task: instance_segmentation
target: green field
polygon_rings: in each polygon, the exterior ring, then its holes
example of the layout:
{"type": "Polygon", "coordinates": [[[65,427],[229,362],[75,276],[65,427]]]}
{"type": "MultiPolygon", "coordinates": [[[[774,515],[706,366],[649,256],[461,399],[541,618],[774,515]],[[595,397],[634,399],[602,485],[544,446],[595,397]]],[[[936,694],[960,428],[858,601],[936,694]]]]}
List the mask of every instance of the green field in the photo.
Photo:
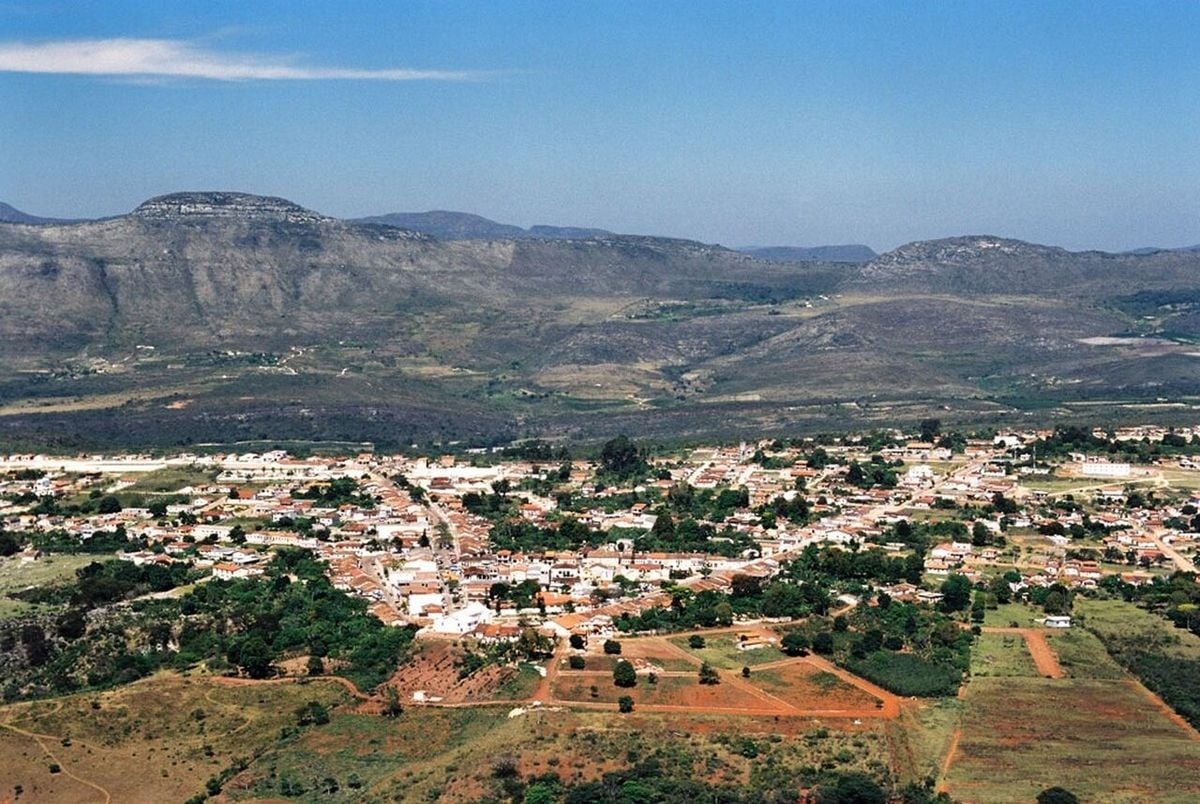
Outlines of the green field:
{"type": "Polygon", "coordinates": [[[986,609],[984,625],[999,627],[1037,627],[1034,619],[1044,615],[1040,609],[1021,603],[1000,604],[996,609],[986,609]]]}
{"type": "Polygon", "coordinates": [[[9,593],[17,592],[32,586],[44,586],[74,579],[76,570],[94,561],[102,561],[109,557],[104,555],[79,555],[51,554],[33,561],[27,561],[19,557],[0,559],[0,618],[14,617],[34,610],[38,607],[8,597],[9,593]]]}
{"type": "Polygon", "coordinates": [[[1041,790],[1058,784],[1077,794],[1081,801],[1126,804],[1146,802],[1193,802],[1200,799],[1200,742],[1161,712],[1139,689],[1123,681],[1021,678],[994,679],[978,678],[968,684],[961,737],[944,783],[952,797],[968,802],[1031,802],[1041,790]]]}
{"type": "Polygon", "coordinates": [[[171,493],[187,487],[211,484],[220,471],[191,466],[186,467],[169,467],[137,476],[133,484],[123,491],[129,493],[160,494],[171,493]]]}
{"type": "Polygon", "coordinates": [[[1119,679],[1125,677],[1124,670],[1113,660],[1097,637],[1082,628],[1074,627],[1058,631],[1046,630],[1048,643],[1057,656],[1061,666],[1069,677],[1083,679],[1119,679]]]}
{"type": "Polygon", "coordinates": [[[1151,635],[1157,638],[1165,654],[1192,659],[1200,659],[1200,638],[1182,629],[1175,628],[1171,623],[1158,615],[1121,600],[1104,600],[1078,599],[1075,604],[1076,614],[1081,616],[1087,628],[1109,637],[1133,637],[1144,638],[1151,635]]]}
{"type": "Polygon", "coordinates": [[[742,651],[737,648],[738,638],[736,634],[720,633],[721,634],[704,635],[705,647],[696,649],[689,647],[688,637],[672,637],[670,642],[694,655],[699,659],[719,669],[738,670],[745,666],[753,666],[782,660],[788,657],[775,647],[767,646],[753,650],[742,651]]]}
{"type": "Polygon", "coordinates": [[[975,677],[1036,677],[1038,673],[1026,646],[1024,637],[1017,633],[982,633],[971,650],[971,674],[975,677]]]}

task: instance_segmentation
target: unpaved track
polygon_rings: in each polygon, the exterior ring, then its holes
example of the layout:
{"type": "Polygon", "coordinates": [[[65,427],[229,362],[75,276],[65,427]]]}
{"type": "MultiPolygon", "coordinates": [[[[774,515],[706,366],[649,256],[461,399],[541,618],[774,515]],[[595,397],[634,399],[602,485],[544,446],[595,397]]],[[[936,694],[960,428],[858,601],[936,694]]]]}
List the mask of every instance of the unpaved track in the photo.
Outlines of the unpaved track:
{"type": "Polygon", "coordinates": [[[61,773],[71,779],[96,791],[99,795],[104,804],[111,804],[112,799],[108,790],[98,784],[73,773],[63,760],[59,759],[46,743],[45,739],[62,739],[57,737],[51,738],[47,735],[40,735],[25,730],[6,722],[0,722],[0,727],[32,740],[38,745],[49,760],[59,766],[61,773]]]}
{"type": "Polygon", "coordinates": [[[985,633],[1020,634],[1024,639],[1039,675],[1046,678],[1059,679],[1067,677],[1059,663],[1056,655],[1046,639],[1046,632],[1040,629],[1004,627],[984,627],[980,629],[985,633]]]}

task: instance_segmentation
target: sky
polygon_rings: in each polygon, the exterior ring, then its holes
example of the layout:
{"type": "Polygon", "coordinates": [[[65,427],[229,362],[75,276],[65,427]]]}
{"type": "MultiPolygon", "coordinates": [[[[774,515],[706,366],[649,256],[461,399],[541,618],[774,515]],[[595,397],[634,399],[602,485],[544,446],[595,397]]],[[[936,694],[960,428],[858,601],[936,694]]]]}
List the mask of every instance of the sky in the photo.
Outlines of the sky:
{"type": "Polygon", "coordinates": [[[913,240],[989,233],[1072,248],[1176,247],[1200,243],[1200,2],[1017,2],[800,2],[502,2],[129,1],[0,0],[0,199],[35,215],[85,217],[122,214],[151,196],[182,190],[232,190],[277,195],[339,218],[434,209],[469,211],[509,223],[595,226],[621,232],[686,237],[733,246],[864,243],[882,251],[913,240]]]}

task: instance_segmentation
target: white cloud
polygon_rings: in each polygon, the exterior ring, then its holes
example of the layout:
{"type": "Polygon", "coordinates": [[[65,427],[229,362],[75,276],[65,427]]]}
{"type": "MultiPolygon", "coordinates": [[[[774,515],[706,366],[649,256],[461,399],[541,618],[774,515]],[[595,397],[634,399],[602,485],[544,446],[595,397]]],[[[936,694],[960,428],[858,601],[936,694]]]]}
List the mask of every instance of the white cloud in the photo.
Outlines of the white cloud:
{"type": "Polygon", "coordinates": [[[362,69],[297,65],[286,59],[248,54],[216,52],[182,41],[162,39],[119,38],[31,43],[0,43],[0,72],[63,74],[109,76],[194,78],[227,81],[258,80],[367,80],[390,81],[448,81],[478,79],[482,74],[468,71],[401,69],[362,69]]]}

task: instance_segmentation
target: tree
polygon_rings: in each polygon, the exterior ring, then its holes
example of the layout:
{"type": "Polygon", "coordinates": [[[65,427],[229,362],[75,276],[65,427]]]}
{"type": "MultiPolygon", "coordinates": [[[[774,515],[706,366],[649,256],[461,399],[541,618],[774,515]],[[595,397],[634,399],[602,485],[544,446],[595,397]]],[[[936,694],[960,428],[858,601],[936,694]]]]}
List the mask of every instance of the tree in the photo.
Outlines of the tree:
{"type": "Polygon", "coordinates": [[[112,495],[108,495],[100,499],[97,509],[98,513],[103,514],[112,514],[120,512],[122,508],[121,504],[118,498],[112,495]]]}
{"type": "Polygon", "coordinates": [[[632,697],[627,695],[623,695],[618,700],[618,708],[621,713],[629,713],[633,711],[634,705],[634,701],[632,697]]]}
{"type": "Polygon", "coordinates": [[[269,647],[259,635],[253,635],[242,642],[236,649],[230,651],[230,657],[249,677],[258,679],[265,678],[271,673],[273,656],[269,647]]]}
{"type": "Polygon", "coordinates": [[[781,647],[786,654],[790,656],[802,656],[809,646],[809,639],[805,634],[799,631],[790,631],[784,635],[781,641],[781,647]]]}
{"type": "Polygon", "coordinates": [[[743,666],[742,671],[741,669],[741,674],[743,678],[750,678],[751,674],[751,668],[748,666],[743,666]]]}
{"type": "Polygon", "coordinates": [[[77,608],[70,608],[59,617],[56,622],[56,628],[60,636],[65,640],[72,641],[82,636],[86,630],[86,621],[83,611],[77,608]]]}
{"type": "Polygon", "coordinates": [[[709,685],[720,684],[719,672],[705,661],[700,667],[698,675],[700,684],[709,685]]]}
{"type": "Polygon", "coordinates": [[[314,655],[310,655],[307,662],[307,671],[309,675],[316,676],[322,675],[324,672],[324,663],[321,657],[314,655]]]}
{"type": "Polygon", "coordinates": [[[580,650],[584,649],[586,642],[583,636],[579,634],[572,634],[569,638],[569,644],[572,649],[580,650]]]}
{"type": "Polygon", "coordinates": [[[568,660],[570,669],[577,670],[583,670],[586,666],[586,662],[583,656],[571,655],[568,660]]]}
{"type": "Polygon", "coordinates": [[[616,663],[613,672],[614,685],[627,688],[635,686],[637,682],[636,671],[632,664],[626,660],[621,660],[616,663]]]}
{"type": "Polygon", "coordinates": [[[1043,604],[1043,608],[1046,614],[1055,615],[1066,614],[1070,613],[1071,607],[1070,594],[1062,589],[1052,587],[1047,593],[1043,604]]]}
{"type": "Polygon", "coordinates": [[[1038,804],[1079,804],[1079,798],[1069,791],[1059,786],[1054,786],[1039,793],[1036,800],[1038,804]]]}
{"type": "Polygon", "coordinates": [[[840,775],[833,785],[822,784],[818,790],[816,800],[820,804],[885,804],[888,796],[883,789],[869,777],[862,773],[853,772],[840,775]]]}
{"type": "Polygon", "coordinates": [[[392,685],[385,686],[385,703],[382,712],[383,716],[389,718],[393,719],[399,716],[403,711],[399,698],[398,690],[392,685]]]}
{"type": "Polygon", "coordinates": [[[620,655],[622,650],[620,641],[609,639],[603,643],[603,650],[606,655],[620,655]]]}
{"type": "Polygon", "coordinates": [[[698,634],[694,634],[688,638],[689,647],[693,649],[703,649],[706,644],[705,638],[698,634]]]}
{"type": "Polygon", "coordinates": [[[1012,592],[1008,581],[1002,576],[998,576],[993,578],[989,586],[990,590],[999,604],[1006,604],[1012,602],[1012,592]]]}
{"type": "Polygon", "coordinates": [[[604,444],[600,456],[600,463],[602,471],[619,479],[626,479],[640,473],[646,469],[647,465],[641,452],[635,444],[625,435],[620,435],[604,444]]]}
{"type": "Polygon", "coordinates": [[[713,607],[713,612],[718,625],[723,626],[728,626],[732,624],[733,618],[733,610],[731,604],[726,600],[722,600],[713,607]]]}
{"type": "Polygon", "coordinates": [[[941,607],[944,612],[952,613],[966,609],[971,601],[971,592],[972,588],[970,580],[961,574],[951,574],[942,585],[940,590],[943,596],[941,607]]]}
{"type": "Polygon", "coordinates": [[[919,431],[920,441],[933,443],[940,433],[941,424],[940,419],[934,418],[927,418],[920,421],[919,431]]]}
{"type": "Polygon", "coordinates": [[[812,648],[815,653],[822,655],[829,655],[833,653],[834,647],[834,641],[831,633],[823,631],[817,634],[812,641],[812,648]]]}

